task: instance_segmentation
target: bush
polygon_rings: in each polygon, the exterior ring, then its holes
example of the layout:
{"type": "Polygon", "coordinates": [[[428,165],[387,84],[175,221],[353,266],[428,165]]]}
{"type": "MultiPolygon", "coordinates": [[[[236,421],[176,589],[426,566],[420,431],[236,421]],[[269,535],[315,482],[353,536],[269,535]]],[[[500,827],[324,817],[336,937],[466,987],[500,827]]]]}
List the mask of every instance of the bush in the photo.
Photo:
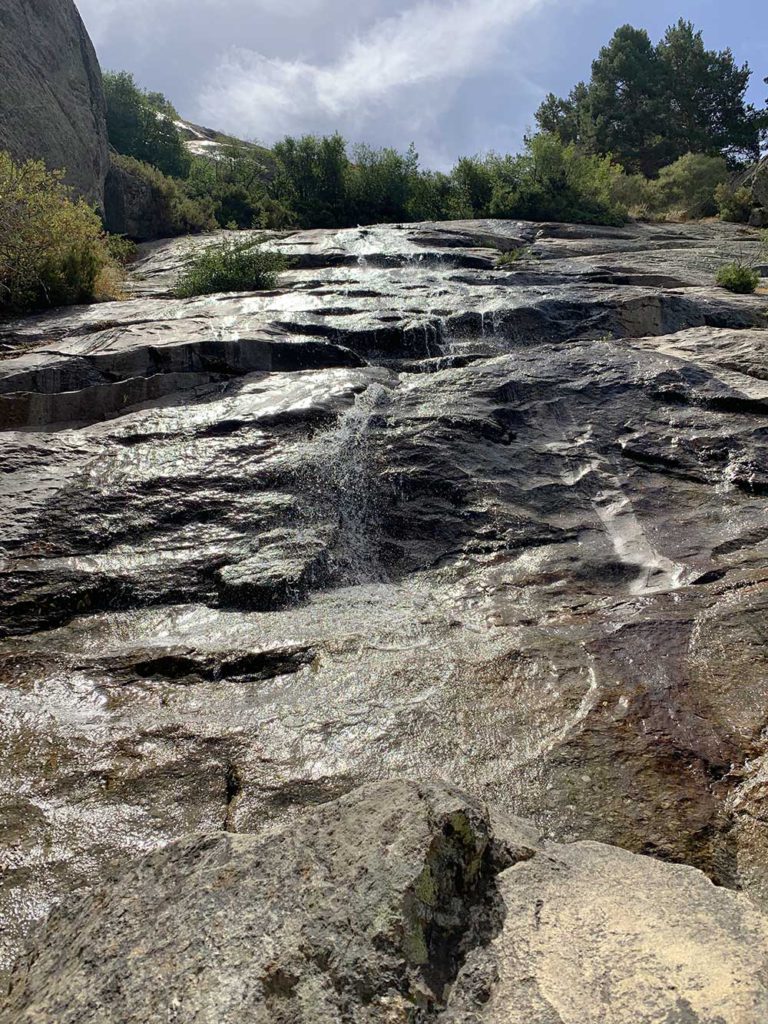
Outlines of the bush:
{"type": "Polygon", "coordinates": [[[213,244],[189,256],[186,261],[175,290],[176,296],[182,298],[218,292],[263,290],[275,287],[279,273],[287,269],[288,262],[282,254],[260,248],[260,239],[252,239],[247,241],[227,240],[213,244]]]}
{"type": "Polygon", "coordinates": [[[530,256],[530,249],[513,249],[502,253],[497,258],[496,265],[497,269],[510,269],[516,266],[524,259],[530,256]]]}
{"type": "Polygon", "coordinates": [[[107,126],[109,141],[117,152],[156,167],[168,176],[183,178],[189,174],[191,159],[175,122],[178,116],[170,103],[159,93],[147,93],[138,87],[132,75],[126,72],[106,72],[103,77],[107,111],[107,126]]]}
{"type": "Polygon", "coordinates": [[[130,157],[112,155],[113,162],[150,195],[142,197],[140,205],[141,216],[151,218],[154,231],[143,235],[137,232],[136,237],[157,237],[199,233],[216,229],[216,224],[209,201],[191,198],[185,190],[182,183],[165,175],[155,167],[130,157]]]}
{"type": "Polygon", "coordinates": [[[412,146],[404,156],[392,148],[376,150],[363,144],[354,148],[352,161],[347,168],[346,185],[349,223],[388,223],[401,222],[407,219],[411,180],[418,172],[418,158],[412,146]]]}
{"type": "Polygon", "coordinates": [[[723,221],[738,223],[747,223],[750,219],[754,204],[751,190],[747,187],[736,188],[731,182],[724,182],[718,186],[715,195],[715,199],[719,209],[720,216],[723,221]]]}
{"type": "Polygon", "coordinates": [[[641,174],[621,174],[615,178],[612,190],[612,196],[615,202],[621,207],[627,209],[631,216],[638,219],[646,219],[651,217],[654,203],[653,198],[653,183],[641,174]]]}
{"type": "Polygon", "coordinates": [[[753,294],[760,283],[761,277],[758,271],[742,263],[734,262],[722,266],[717,274],[716,280],[718,285],[732,292],[739,294],[753,294]]]}
{"type": "Polygon", "coordinates": [[[627,209],[615,199],[615,187],[623,172],[609,158],[585,155],[574,145],[566,145],[554,136],[541,134],[527,140],[525,153],[518,157],[497,158],[493,172],[494,184],[489,213],[493,217],[620,225],[627,220],[627,209]]]}
{"type": "Polygon", "coordinates": [[[107,234],[105,238],[107,249],[113,261],[120,266],[124,266],[132,262],[137,256],[137,244],[122,234],[107,234]]]}
{"type": "Polygon", "coordinates": [[[18,312],[36,308],[87,302],[113,287],[115,266],[98,216],[83,200],[72,200],[71,190],[62,183],[62,172],[49,172],[42,161],[29,161],[17,166],[7,153],[0,152],[0,310],[18,312]],[[106,277],[110,277],[110,286],[105,289],[106,277]]]}
{"type": "Polygon", "coordinates": [[[729,172],[725,158],[689,153],[660,170],[657,180],[649,182],[648,189],[651,209],[658,214],[674,215],[683,219],[698,219],[718,214],[716,192],[719,186],[727,181],[729,172]]]}

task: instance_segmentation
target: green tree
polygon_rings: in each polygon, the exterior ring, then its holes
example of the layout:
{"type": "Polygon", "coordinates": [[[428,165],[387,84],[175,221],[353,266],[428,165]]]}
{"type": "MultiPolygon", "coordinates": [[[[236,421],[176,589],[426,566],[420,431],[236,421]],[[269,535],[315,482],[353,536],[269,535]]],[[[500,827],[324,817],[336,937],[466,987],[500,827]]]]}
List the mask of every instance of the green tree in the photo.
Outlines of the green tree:
{"type": "Polygon", "coordinates": [[[289,137],[276,144],[273,150],[278,169],[271,183],[269,191],[270,198],[277,200],[295,211],[300,225],[306,227],[336,227],[348,224],[350,215],[347,191],[349,163],[344,140],[338,133],[329,137],[305,136],[298,139],[289,137]]]}
{"type": "Polygon", "coordinates": [[[411,181],[407,206],[407,221],[437,221],[449,219],[453,193],[453,183],[449,176],[441,172],[421,171],[411,181]]]}
{"type": "Polygon", "coordinates": [[[662,40],[654,47],[647,33],[627,25],[619,28],[607,46],[603,47],[593,65],[589,84],[579,84],[565,100],[549,94],[536,114],[540,130],[555,134],[565,143],[576,142],[591,153],[612,155],[629,172],[655,176],[662,167],[689,153],[725,156],[733,165],[758,156],[761,129],[765,127],[763,117],[745,99],[751,73],[748,65],[737,65],[730,50],[706,50],[702,36],[689,21],[681,20],[667,30],[662,40]]]}
{"type": "Polygon", "coordinates": [[[254,226],[276,226],[271,223],[265,223],[265,209],[269,200],[268,185],[275,166],[265,163],[262,150],[242,143],[232,142],[221,147],[215,160],[205,157],[193,157],[189,175],[185,184],[186,192],[197,201],[211,201],[216,222],[223,227],[234,223],[239,228],[250,228],[254,226]]]}
{"type": "Polygon", "coordinates": [[[586,111],[587,124],[592,131],[583,140],[592,152],[611,155],[630,173],[639,171],[647,175],[654,173],[672,157],[671,149],[665,139],[667,126],[664,119],[663,76],[658,55],[645,31],[625,25],[617,31],[608,45],[602,48],[593,66],[586,111]]]}
{"type": "Polygon", "coordinates": [[[622,178],[621,169],[612,163],[609,157],[587,155],[574,144],[565,145],[555,136],[540,133],[526,142],[526,152],[517,157],[495,158],[493,162],[494,187],[490,207],[492,217],[591,223],[622,224],[626,219],[626,209],[615,199],[617,182],[622,178]]]}
{"type": "Polygon", "coordinates": [[[588,110],[589,89],[585,82],[579,82],[565,100],[550,92],[538,109],[535,116],[540,129],[544,133],[556,135],[565,143],[583,142],[585,129],[583,122],[588,110]]]}
{"type": "Polygon", "coordinates": [[[451,178],[454,189],[453,205],[462,215],[470,218],[477,217],[488,217],[494,186],[494,168],[498,158],[490,157],[485,159],[461,157],[452,171],[451,178]]]}
{"type": "Polygon", "coordinates": [[[110,143],[118,152],[154,166],[168,176],[185,178],[190,171],[191,159],[175,122],[175,111],[169,102],[159,93],[146,93],[138,87],[132,75],[126,72],[103,74],[107,109],[107,128],[110,143]]]}
{"type": "Polygon", "coordinates": [[[401,222],[408,219],[408,204],[413,180],[418,174],[418,156],[412,145],[405,155],[391,148],[374,149],[366,145],[358,145],[353,150],[347,174],[347,190],[350,222],[363,224],[401,222]]]}
{"type": "Polygon", "coordinates": [[[696,31],[691,22],[681,19],[677,24],[668,28],[657,49],[664,73],[664,82],[669,111],[668,129],[676,158],[686,153],[721,154],[737,162],[754,159],[759,155],[759,128],[757,111],[744,100],[751,76],[748,64],[738,66],[730,49],[719,52],[705,49],[701,31],[696,31]]]}

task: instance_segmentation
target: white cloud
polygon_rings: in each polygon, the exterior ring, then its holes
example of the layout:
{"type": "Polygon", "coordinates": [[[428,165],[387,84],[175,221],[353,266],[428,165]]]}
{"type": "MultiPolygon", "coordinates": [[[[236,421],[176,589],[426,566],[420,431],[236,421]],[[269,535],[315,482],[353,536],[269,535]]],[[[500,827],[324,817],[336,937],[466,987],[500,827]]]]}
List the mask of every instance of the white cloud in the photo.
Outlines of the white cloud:
{"type": "Polygon", "coordinates": [[[486,70],[516,24],[549,1],[542,0],[422,0],[395,16],[376,20],[363,35],[348,41],[338,56],[326,65],[309,61],[272,59],[255,51],[235,47],[223,56],[204,86],[199,99],[199,115],[206,121],[268,141],[290,132],[327,130],[364,124],[377,114],[386,112],[389,123],[404,129],[416,130],[432,122],[447,108],[458,84],[475,73],[486,70]]]}
{"type": "Polygon", "coordinates": [[[269,16],[287,19],[305,16],[326,6],[343,3],[345,0],[228,0],[224,3],[220,0],[132,0],[128,3],[124,0],[76,0],[79,10],[93,40],[98,45],[111,34],[129,35],[139,38],[152,35],[167,16],[183,19],[195,14],[208,11],[232,21],[235,26],[242,11],[250,15],[262,13],[269,16]]]}

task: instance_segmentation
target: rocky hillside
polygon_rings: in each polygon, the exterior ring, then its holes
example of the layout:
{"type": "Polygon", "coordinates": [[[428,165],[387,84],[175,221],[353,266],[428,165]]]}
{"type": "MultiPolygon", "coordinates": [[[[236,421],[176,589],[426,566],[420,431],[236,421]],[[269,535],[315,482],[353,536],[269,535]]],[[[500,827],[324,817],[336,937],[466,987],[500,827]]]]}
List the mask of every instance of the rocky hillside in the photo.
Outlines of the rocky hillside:
{"type": "Polygon", "coordinates": [[[72,0],[3,0],[0,11],[0,150],[8,150],[15,159],[44,159],[50,169],[66,169],[66,180],[80,194],[101,205],[108,166],[108,152],[104,99],[99,66],[93,47],[72,0]]]}
{"type": "Polygon", "coordinates": [[[768,550],[768,296],[736,297],[711,286],[719,262],[758,244],[749,230],[718,224],[601,229],[511,222],[469,222],[288,234],[274,241],[296,261],[275,292],[179,300],[168,296],[186,246],[210,244],[207,238],[145,247],[129,300],[6,323],[0,331],[0,414],[3,469],[0,682],[6,878],[0,897],[6,969],[53,903],[68,899],[17,976],[6,1020],[233,1020],[246,1004],[258,1021],[518,1020],[527,1024],[669,1021],[764,1024],[764,906],[768,903],[766,781],[768,550]],[[422,789],[381,787],[326,805],[357,786],[400,777],[424,780],[422,789]],[[490,824],[484,802],[533,826],[490,824]],[[72,905],[111,867],[121,880],[72,905]],[[136,856],[197,833],[170,850],[127,868],[136,856]],[[466,798],[430,784],[444,778],[472,794],[466,798]],[[499,268],[500,251],[519,255],[499,268]]]}

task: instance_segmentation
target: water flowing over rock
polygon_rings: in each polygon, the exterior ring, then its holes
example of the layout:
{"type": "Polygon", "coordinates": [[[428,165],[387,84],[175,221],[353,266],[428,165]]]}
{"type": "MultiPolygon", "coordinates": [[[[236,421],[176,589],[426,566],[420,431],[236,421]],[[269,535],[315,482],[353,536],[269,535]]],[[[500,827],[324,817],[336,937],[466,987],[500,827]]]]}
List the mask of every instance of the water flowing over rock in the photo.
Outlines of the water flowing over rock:
{"type": "Polygon", "coordinates": [[[68,910],[56,912],[14,977],[4,1021],[15,1024],[157,1021],[239,1023],[344,1024],[447,1021],[457,1024],[599,1024],[655,1024],[659,1021],[735,1024],[765,1019],[768,1009],[768,920],[744,897],[713,886],[701,873],[592,843],[559,846],[545,842],[519,821],[491,815],[484,805],[447,786],[394,782],[370,786],[310,812],[293,827],[260,838],[223,832],[183,840],[147,857],[68,910]]]}
{"type": "Polygon", "coordinates": [[[81,195],[101,206],[108,167],[108,147],[101,73],[94,49],[72,0],[3,0],[0,14],[0,150],[8,150],[15,160],[43,159],[50,169],[65,169],[67,182],[81,195]]]}
{"type": "MultiPolygon", "coordinates": [[[[91,885],[106,869],[187,834],[224,831],[260,835],[359,785],[399,776],[449,780],[565,844],[587,839],[688,864],[763,904],[768,900],[765,731],[768,684],[765,626],[768,603],[768,338],[765,294],[739,298],[711,286],[719,262],[756,246],[755,234],[737,226],[706,224],[605,229],[502,221],[290,233],[274,240],[296,262],[274,292],[177,300],[168,295],[185,247],[209,244],[207,239],[147,246],[127,301],[32,317],[0,328],[2,635],[0,646],[6,877],[0,898],[7,968],[36,921],[61,897],[91,885]],[[497,268],[499,251],[519,251],[514,265],[497,268]]],[[[568,846],[560,855],[577,893],[590,870],[618,879],[653,876],[661,887],[705,886],[708,900],[735,901],[686,871],[568,846]]],[[[529,885],[576,923],[586,912],[540,861],[529,885]]],[[[206,850],[238,851],[240,839],[185,840],[191,870],[206,850]]],[[[669,1019],[709,1022],[703,1008],[693,1005],[669,1019]]],[[[547,932],[535,947],[544,973],[554,937],[547,932]]],[[[518,981],[494,990],[506,1014],[518,981]]]]}

